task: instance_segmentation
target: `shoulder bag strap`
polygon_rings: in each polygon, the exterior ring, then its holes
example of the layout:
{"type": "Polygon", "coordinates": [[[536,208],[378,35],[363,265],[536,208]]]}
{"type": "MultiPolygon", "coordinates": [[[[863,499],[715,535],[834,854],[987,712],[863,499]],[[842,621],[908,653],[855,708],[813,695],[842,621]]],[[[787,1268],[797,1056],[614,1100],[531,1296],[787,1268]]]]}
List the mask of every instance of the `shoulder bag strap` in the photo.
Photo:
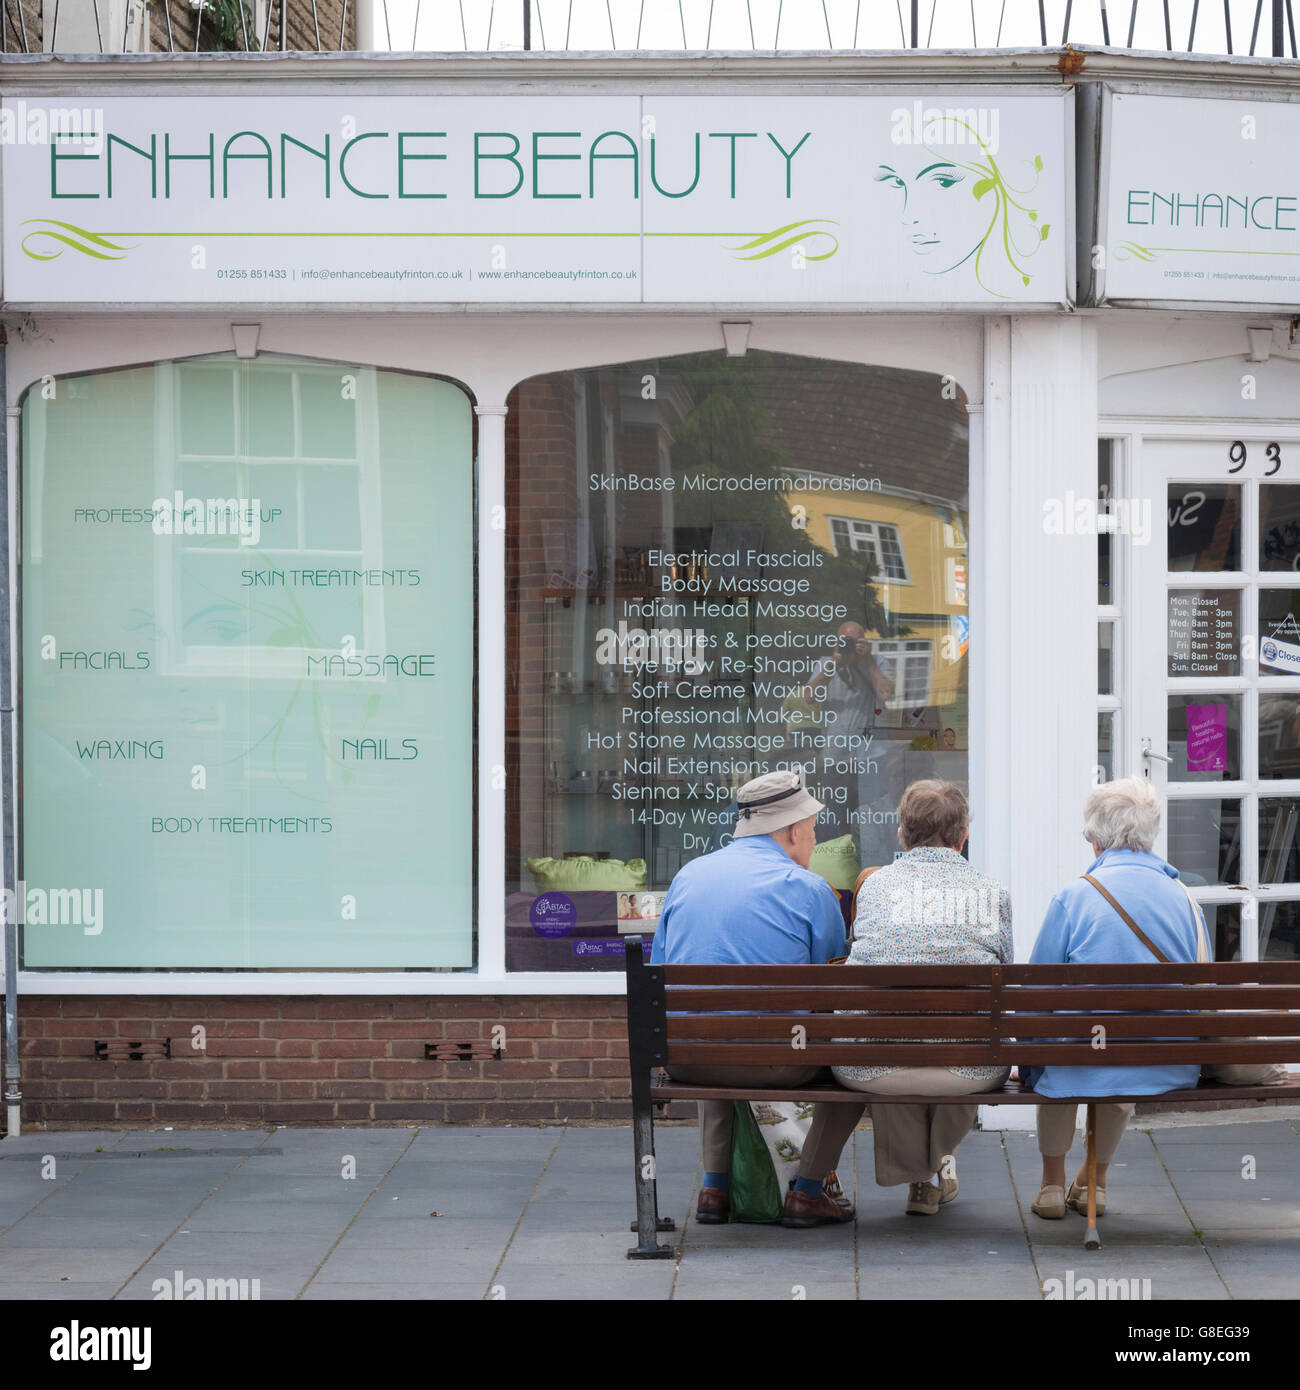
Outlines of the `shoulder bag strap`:
{"type": "Polygon", "coordinates": [[[1206,963],[1210,962],[1210,956],[1203,914],[1199,905],[1185,883],[1179,878],[1179,883],[1187,897],[1192,909],[1197,933],[1197,963],[1206,963]]]}
{"type": "Polygon", "coordinates": [[[1088,873],[1082,877],[1093,886],[1108,902],[1124,922],[1160,963],[1170,963],[1168,957],[1155,946],[1134,920],[1099,881],[1088,873]]]}

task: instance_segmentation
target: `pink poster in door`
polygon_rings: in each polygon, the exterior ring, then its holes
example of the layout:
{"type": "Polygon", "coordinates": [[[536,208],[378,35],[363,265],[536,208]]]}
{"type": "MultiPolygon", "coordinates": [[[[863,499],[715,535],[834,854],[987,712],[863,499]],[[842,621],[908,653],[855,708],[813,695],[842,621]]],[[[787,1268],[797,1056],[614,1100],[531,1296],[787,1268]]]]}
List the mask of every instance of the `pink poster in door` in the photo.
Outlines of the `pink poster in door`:
{"type": "Polygon", "coordinates": [[[1227,733],[1226,720],[1227,708],[1225,704],[1187,705],[1187,768],[1188,772],[1225,771],[1227,756],[1227,733]]]}

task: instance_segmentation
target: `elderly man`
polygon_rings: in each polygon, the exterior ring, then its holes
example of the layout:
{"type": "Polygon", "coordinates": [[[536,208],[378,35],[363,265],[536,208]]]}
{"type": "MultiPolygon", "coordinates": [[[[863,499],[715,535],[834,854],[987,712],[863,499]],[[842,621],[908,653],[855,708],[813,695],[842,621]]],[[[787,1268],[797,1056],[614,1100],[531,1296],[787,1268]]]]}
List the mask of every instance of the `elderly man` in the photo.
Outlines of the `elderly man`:
{"type": "MultiPolygon", "coordinates": [[[[823,806],[807,792],[798,771],[779,771],[756,778],[743,786],[737,796],[738,820],[731,844],[687,863],[675,876],[668,892],[650,960],[657,964],[822,964],[844,951],[844,921],[830,885],[807,868],[816,842],[816,819],[823,806]]],[[[729,1101],[703,1101],[699,1105],[705,1175],[697,1206],[697,1220],[708,1225],[729,1219],[729,1173],[734,1109],[729,1101]]],[[[670,1076],[685,1083],[723,1086],[792,1087],[815,1081],[822,1068],[805,1066],[671,1067],[670,1076]]],[[[799,1178],[786,1196],[782,1224],[800,1226],[852,1220],[853,1208],[824,1194],[822,1182],[799,1178]]],[[[818,1112],[814,1113],[813,1132],[818,1131],[818,1112]]]]}

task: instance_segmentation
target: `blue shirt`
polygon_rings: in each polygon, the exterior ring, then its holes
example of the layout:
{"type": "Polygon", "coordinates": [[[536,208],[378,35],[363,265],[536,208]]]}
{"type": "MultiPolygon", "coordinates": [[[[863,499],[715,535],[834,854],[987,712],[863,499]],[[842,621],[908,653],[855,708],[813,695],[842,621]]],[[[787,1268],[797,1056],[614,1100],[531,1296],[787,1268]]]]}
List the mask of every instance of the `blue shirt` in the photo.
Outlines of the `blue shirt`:
{"type": "MultiPolygon", "coordinates": [[[[1171,962],[1194,963],[1197,955],[1197,920],[1173,866],[1150,852],[1114,848],[1103,852],[1087,871],[1099,880],[1171,962]]],[[[1030,958],[1030,963],[1154,964],[1155,958],[1096,889],[1080,877],[1057,894],[1051,901],[1030,958]]],[[[1199,1077],[1198,1065],[1166,1065],[1156,1066],[1046,1066],[1033,1087],[1044,1096],[1155,1095],[1169,1090],[1196,1087],[1199,1077]]]]}
{"type": "Polygon", "coordinates": [[[795,863],[770,835],[739,837],[723,848],[690,861],[677,872],[667,894],[651,951],[651,963],[691,964],[820,964],[844,953],[845,929],[839,904],[827,881],[795,863]]]}

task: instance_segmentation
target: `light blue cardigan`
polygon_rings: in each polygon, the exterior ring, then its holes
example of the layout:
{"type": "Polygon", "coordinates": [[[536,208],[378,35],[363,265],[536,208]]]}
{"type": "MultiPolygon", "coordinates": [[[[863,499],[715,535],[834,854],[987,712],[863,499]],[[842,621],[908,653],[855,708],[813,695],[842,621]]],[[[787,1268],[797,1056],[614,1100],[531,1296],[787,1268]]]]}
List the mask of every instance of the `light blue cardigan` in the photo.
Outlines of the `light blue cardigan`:
{"type": "MultiPolygon", "coordinates": [[[[1114,848],[1106,851],[1086,870],[1100,881],[1171,962],[1195,962],[1197,953],[1197,920],[1173,866],[1150,852],[1114,848]]],[[[1030,958],[1030,963],[1102,964],[1107,963],[1153,964],[1156,959],[1093,886],[1079,878],[1057,893],[1050,904],[1030,958]]],[[[1200,1067],[1193,1065],[1099,1066],[1046,1066],[1038,1077],[1034,1090],[1045,1096],[1152,1095],[1174,1089],[1196,1087],[1200,1067]]]]}

